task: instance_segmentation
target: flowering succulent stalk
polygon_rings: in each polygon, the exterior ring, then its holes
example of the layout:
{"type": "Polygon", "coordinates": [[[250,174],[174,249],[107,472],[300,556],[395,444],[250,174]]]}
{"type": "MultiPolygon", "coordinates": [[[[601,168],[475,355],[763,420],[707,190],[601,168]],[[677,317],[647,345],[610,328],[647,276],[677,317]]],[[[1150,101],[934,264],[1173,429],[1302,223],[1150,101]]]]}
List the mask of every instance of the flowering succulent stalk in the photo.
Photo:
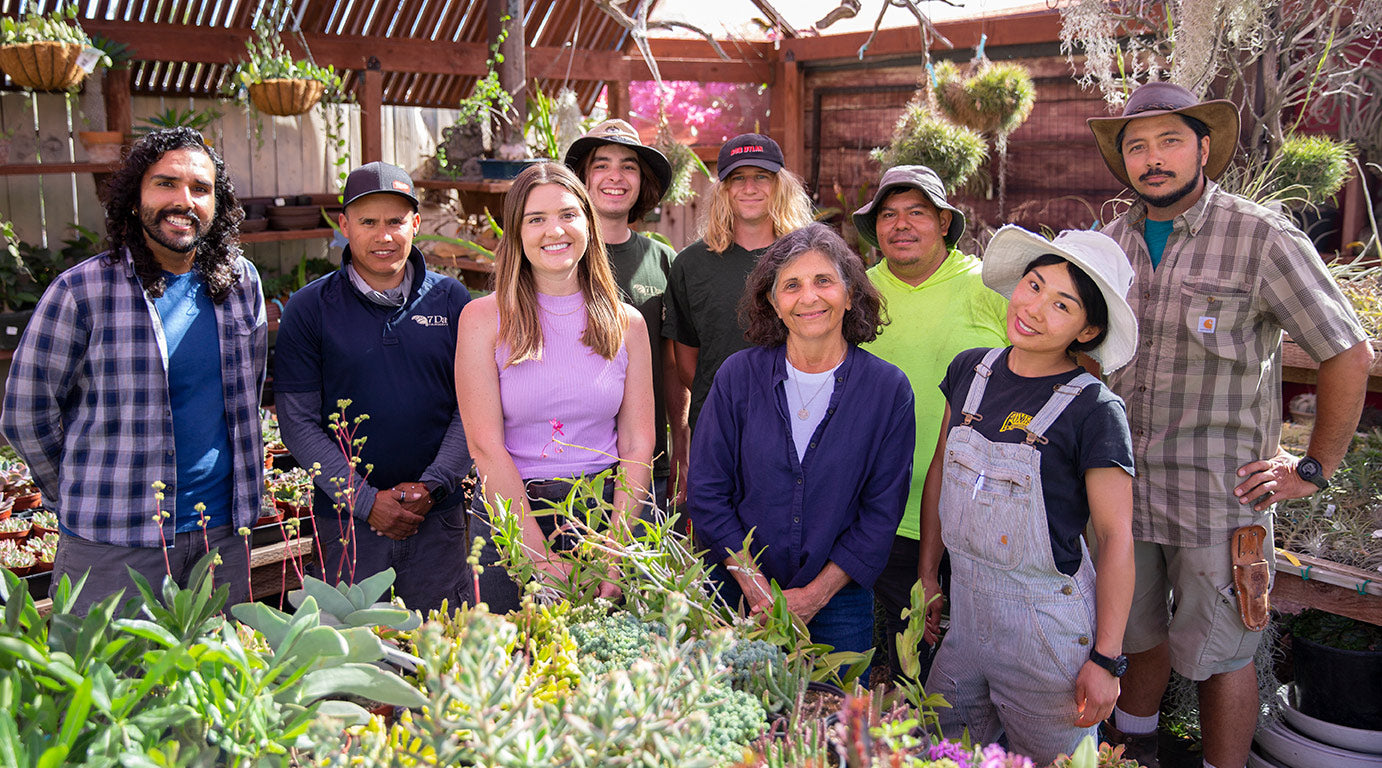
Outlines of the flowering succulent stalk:
{"type": "Polygon", "coordinates": [[[170,516],[168,512],[164,511],[161,505],[164,498],[164,490],[167,486],[161,481],[156,481],[151,485],[154,490],[155,512],[153,519],[158,526],[162,545],[162,553],[165,564],[165,570],[169,578],[172,578],[171,567],[167,552],[168,546],[164,529],[164,521],[170,516]]]}

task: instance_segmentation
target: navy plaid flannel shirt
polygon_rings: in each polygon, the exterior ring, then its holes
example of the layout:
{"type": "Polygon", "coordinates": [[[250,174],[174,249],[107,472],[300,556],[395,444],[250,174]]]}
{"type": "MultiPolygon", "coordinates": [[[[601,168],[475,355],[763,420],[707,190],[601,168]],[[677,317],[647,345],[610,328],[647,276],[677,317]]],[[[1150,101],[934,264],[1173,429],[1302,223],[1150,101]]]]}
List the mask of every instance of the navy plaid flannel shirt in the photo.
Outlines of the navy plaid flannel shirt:
{"type": "MultiPolygon", "coordinates": [[[[14,354],[0,417],[0,430],[27,463],[48,505],[55,508],[65,529],[85,540],[130,547],[159,547],[174,540],[176,475],[172,414],[166,374],[166,343],[158,313],[136,274],[128,254],[112,260],[108,252],[85,261],[60,275],[42,297],[14,354]],[[161,534],[157,523],[153,483],[166,483],[161,534]]],[[[267,355],[267,323],[259,277],[253,265],[241,256],[237,265],[242,277],[224,302],[215,306],[227,424],[232,451],[233,527],[251,526],[259,514],[263,469],[259,408],[267,355]]]]}

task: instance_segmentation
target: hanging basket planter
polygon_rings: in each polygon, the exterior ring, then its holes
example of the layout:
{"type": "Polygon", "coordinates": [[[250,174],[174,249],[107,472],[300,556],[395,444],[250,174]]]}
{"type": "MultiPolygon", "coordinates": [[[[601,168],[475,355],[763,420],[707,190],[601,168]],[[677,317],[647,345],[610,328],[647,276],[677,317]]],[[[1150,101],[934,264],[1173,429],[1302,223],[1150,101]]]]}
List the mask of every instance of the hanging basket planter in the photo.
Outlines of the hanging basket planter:
{"type": "Polygon", "coordinates": [[[20,43],[0,46],[0,68],[18,86],[37,91],[62,91],[71,89],[81,82],[87,74],[77,63],[83,48],[80,44],[49,41],[42,42],[20,43]]]}
{"type": "Polygon", "coordinates": [[[278,116],[290,116],[303,114],[309,110],[321,99],[325,86],[321,81],[309,79],[271,79],[249,85],[248,89],[250,97],[256,108],[263,113],[278,116]]]}

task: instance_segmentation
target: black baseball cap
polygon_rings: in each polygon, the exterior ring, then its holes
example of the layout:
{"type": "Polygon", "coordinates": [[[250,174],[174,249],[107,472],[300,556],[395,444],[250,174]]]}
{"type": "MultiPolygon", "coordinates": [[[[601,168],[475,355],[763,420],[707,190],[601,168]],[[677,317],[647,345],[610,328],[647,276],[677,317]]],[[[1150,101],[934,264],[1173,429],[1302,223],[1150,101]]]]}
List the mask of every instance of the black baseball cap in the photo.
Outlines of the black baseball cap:
{"type": "Polygon", "coordinates": [[[766,135],[751,133],[737,136],[723,145],[718,154],[717,171],[718,179],[723,182],[731,172],[742,166],[748,165],[761,168],[774,173],[780,172],[784,165],[784,156],[778,143],[766,135]]]}
{"type": "Polygon", "coordinates": [[[343,197],[343,205],[347,207],[356,200],[367,195],[377,193],[389,193],[401,196],[410,201],[414,210],[418,209],[419,201],[415,194],[413,183],[408,173],[400,167],[379,161],[375,161],[361,166],[350,173],[346,182],[343,197]]]}

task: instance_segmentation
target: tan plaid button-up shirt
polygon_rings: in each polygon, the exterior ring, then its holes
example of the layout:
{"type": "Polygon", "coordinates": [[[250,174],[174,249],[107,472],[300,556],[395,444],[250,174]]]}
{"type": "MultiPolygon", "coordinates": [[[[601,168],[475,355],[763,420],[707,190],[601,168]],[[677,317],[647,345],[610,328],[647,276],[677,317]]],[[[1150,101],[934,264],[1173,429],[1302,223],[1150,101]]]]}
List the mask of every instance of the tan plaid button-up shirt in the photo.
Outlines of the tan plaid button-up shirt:
{"type": "Polygon", "coordinates": [[[1331,358],[1366,338],[1352,308],[1327,273],[1310,240],[1285,217],[1209,183],[1196,205],[1175,219],[1159,266],[1154,271],[1144,237],[1146,206],[1140,202],[1103,230],[1122,245],[1137,274],[1127,299],[1139,321],[1139,350],[1131,364],[1112,375],[1111,387],[1126,403],[1135,459],[1133,535],[1135,539],[1177,546],[1207,546],[1226,541],[1235,529],[1257,518],[1250,505],[1240,505],[1233,494],[1240,465],[1276,454],[1281,430],[1280,348],[1283,328],[1316,361],[1331,358]]]}

